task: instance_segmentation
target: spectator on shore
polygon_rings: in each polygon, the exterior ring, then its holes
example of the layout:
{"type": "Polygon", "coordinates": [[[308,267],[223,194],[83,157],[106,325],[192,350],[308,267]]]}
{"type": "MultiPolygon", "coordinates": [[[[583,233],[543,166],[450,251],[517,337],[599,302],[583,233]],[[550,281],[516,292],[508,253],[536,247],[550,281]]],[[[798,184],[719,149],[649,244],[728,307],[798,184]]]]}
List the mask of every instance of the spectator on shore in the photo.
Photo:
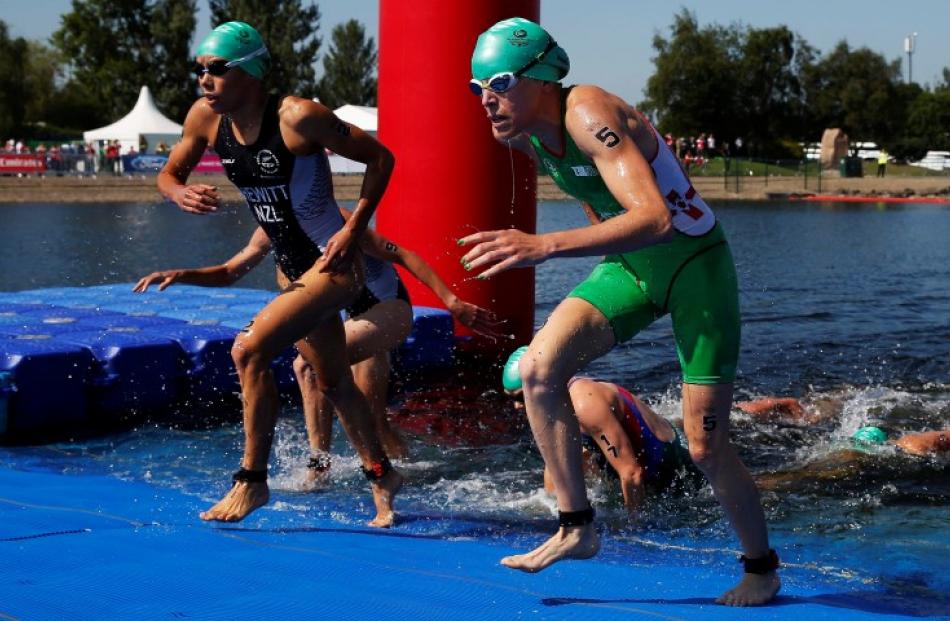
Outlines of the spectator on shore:
{"type": "Polygon", "coordinates": [[[877,170],[876,177],[880,178],[884,178],[886,174],[886,168],[889,156],[886,149],[882,147],[879,152],[878,160],[878,165],[877,170]]]}
{"type": "Polygon", "coordinates": [[[714,136],[711,132],[707,138],[706,145],[709,152],[713,155],[715,155],[716,145],[716,141],[714,136]]]}
{"type": "Polygon", "coordinates": [[[155,149],[155,153],[161,155],[167,154],[169,150],[167,144],[161,139],[157,144],[155,149]]]}

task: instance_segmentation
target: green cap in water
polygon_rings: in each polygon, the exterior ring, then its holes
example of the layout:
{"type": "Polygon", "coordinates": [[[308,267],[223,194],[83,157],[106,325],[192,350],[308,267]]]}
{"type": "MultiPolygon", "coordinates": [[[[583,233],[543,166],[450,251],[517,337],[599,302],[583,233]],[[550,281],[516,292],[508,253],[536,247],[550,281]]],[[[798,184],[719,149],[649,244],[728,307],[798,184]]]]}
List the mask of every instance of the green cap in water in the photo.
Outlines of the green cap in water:
{"type": "Polygon", "coordinates": [[[258,31],[247,23],[238,21],[231,21],[220,25],[210,32],[197,48],[196,56],[209,55],[225,59],[257,79],[263,79],[270,66],[270,55],[258,31]]]}
{"type": "Polygon", "coordinates": [[[883,445],[886,441],[887,437],[885,432],[880,428],[873,426],[866,426],[859,429],[851,436],[852,440],[855,444],[867,446],[874,445],[883,445]]]}
{"type": "Polygon", "coordinates": [[[522,357],[528,350],[528,346],[521,346],[514,351],[509,357],[504,367],[502,377],[502,383],[505,390],[512,391],[520,390],[522,387],[522,382],[520,373],[519,362],[522,357]]]}
{"type": "Polygon", "coordinates": [[[517,73],[532,62],[538,61],[520,75],[539,80],[553,82],[559,81],[568,73],[570,66],[568,55],[561,47],[556,44],[550,34],[538,24],[524,18],[516,17],[498,22],[479,36],[471,60],[472,77],[481,80],[486,80],[499,73],[508,72],[517,73]]]}

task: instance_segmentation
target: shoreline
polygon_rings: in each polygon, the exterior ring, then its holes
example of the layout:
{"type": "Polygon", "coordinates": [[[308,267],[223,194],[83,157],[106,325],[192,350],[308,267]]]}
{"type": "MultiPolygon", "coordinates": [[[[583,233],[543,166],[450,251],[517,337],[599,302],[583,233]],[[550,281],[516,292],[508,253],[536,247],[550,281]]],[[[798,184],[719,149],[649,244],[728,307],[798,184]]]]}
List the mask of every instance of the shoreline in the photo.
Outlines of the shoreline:
{"type": "MultiPolygon", "coordinates": [[[[718,200],[756,201],[774,199],[786,199],[791,195],[815,194],[875,197],[950,197],[950,176],[839,178],[830,174],[822,177],[820,191],[815,177],[809,177],[807,186],[803,177],[739,177],[737,190],[735,177],[692,177],[693,186],[705,199],[718,200]]],[[[16,177],[0,177],[0,203],[156,203],[164,200],[156,189],[155,176],[114,177],[38,176],[16,177]]],[[[362,183],[363,175],[333,175],[335,195],[338,200],[357,200],[362,183]]],[[[224,175],[196,175],[191,179],[218,186],[224,202],[241,202],[243,197],[224,175]]],[[[571,200],[546,175],[538,178],[537,200],[571,200]]]]}

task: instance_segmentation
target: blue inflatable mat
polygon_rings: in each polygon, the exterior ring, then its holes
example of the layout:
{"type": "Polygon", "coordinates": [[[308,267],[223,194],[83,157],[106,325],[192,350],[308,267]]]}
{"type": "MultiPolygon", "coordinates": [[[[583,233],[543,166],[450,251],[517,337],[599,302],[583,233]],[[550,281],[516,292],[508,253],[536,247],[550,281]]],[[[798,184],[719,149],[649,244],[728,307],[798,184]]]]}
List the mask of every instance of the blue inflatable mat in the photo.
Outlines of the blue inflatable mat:
{"type": "MultiPolygon", "coordinates": [[[[7,372],[6,425],[0,425],[0,439],[11,439],[22,431],[45,431],[85,422],[89,414],[98,422],[122,419],[125,413],[171,409],[179,402],[193,405],[220,400],[239,391],[229,347],[235,336],[277,293],[263,290],[176,285],[162,292],[133,293],[131,283],[87,287],[64,287],[0,293],[0,372],[7,372]],[[91,354],[92,361],[78,361],[77,347],[91,354]]],[[[393,366],[405,372],[450,366],[454,358],[453,320],[446,310],[415,307],[413,328],[407,342],[397,349],[393,366]]],[[[298,391],[291,365],[296,353],[291,347],[276,359],[273,366],[279,389],[287,396],[298,391]]]]}
{"type": "MultiPolygon", "coordinates": [[[[394,529],[385,531],[337,521],[321,510],[308,513],[262,509],[241,524],[204,524],[196,517],[209,503],[179,491],[107,476],[61,474],[37,465],[13,467],[7,454],[0,454],[7,465],[0,474],[0,619],[253,619],[440,620],[533,619],[582,621],[612,619],[831,619],[835,620],[936,618],[947,613],[946,603],[894,597],[879,588],[833,579],[808,568],[785,567],[783,592],[772,606],[738,610],[715,605],[712,598],[732,585],[736,568],[704,563],[701,551],[656,556],[635,551],[624,557],[605,555],[584,562],[562,562],[535,576],[512,571],[497,564],[500,557],[524,549],[524,540],[513,546],[510,523],[504,529],[448,516],[404,516],[394,529]]],[[[353,513],[365,512],[365,505],[346,508],[353,513]]],[[[527,536],[539,542],[541,534],[528,532],[527,536]]]]}

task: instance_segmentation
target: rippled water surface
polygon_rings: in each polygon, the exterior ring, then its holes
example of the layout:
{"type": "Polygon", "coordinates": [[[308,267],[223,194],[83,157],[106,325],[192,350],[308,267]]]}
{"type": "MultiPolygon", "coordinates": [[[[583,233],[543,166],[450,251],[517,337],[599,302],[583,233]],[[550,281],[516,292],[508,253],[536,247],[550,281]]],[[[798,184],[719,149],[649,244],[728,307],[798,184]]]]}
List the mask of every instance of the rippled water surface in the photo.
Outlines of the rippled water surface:
{"type": "MultiPolygon", "coordinates": [[[[851,452],[848,439],[854,430],[871,421],[895,434],[950,426],[950,209],[938,206],[815,206],[774,203],[715,204],[732,246],[740,278],[743,331],[737,398],[777,395],[800,397],[812,411],[833,404],[808,423],[780,419],[762,423],[734,411],[734,438],[761,487],[772,536],[786,560],[849,580],[882,582],[897,589],[945,593],[950,589],[950,479],[947,459],[913,457],[885,448],[873,453],[851,452]]],[[[458,515],[532,544],[549,526],[555,503],[540,490],[540,462],[521,419],[491,388],[472,383],[418,387],[394,395],[391,415],[409,439],[413,455],[399,466],[410,476],[399,505],[407,520],[431,520],[433,529],[441,528],[437,516],[458,515]]],[[[232,207],[205,219],[181,214],[172,205],[4,205],[5,223],[0,232],[0,290],[131,281],[153,269],[220,262],[244,244],[254,226],[244,208],[232,207]]],[[[191,428],[154,424],[91,442],[6,450],[5,454],[70,471],[101,470],[180,489],[212,500],[223,492],[227,475],[239,462],[243,436],[236,423],[191,428]]],[[[591,481],[592,493],[607,534],[606,552],[625,559],[703,549],[720,551],[720,563],[737,547],[708,488],[651,501],[635,524],[625,516],[613,482],[591,481]]],[[[304,519],[315,512],[356,524],[370,514],[370,503],[351,451],[341,435],[335,436],[333,485],[321,494],[301,493],[306,445],[297,405],[287,405],[280,424],[272,466],[275,502],[253,519],[304,519]]],[[[591,366],[588,373],[628,386],[673,420],[680,419],[679,376],[669,320],[662,320],[591,366]]],[[[536,326],[596,262],[597,258],[561,260],[538,267],[536,326]]],[[[538,227],[544,231],[581,226],[586,222],[576,203],[541,204],[538,227]]],[[[241,285],[272,288],[273,273],[269,266],[249,275],[241,285]]]]}

